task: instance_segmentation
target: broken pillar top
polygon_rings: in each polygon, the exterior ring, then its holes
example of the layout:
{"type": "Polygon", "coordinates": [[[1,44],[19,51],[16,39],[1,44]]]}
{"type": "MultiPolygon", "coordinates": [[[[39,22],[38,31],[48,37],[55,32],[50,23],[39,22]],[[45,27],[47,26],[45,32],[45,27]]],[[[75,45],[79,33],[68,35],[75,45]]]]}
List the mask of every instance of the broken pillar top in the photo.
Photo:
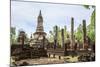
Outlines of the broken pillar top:
{"type": "Polygon", "coordinates": [[[83,20],[83,22],[86,22],[86,20],[83,20]]]}
{"type": "Polygon", "coordinates": [[[72,16],[71,20],[74,21],[74,18],[72,16]]]}

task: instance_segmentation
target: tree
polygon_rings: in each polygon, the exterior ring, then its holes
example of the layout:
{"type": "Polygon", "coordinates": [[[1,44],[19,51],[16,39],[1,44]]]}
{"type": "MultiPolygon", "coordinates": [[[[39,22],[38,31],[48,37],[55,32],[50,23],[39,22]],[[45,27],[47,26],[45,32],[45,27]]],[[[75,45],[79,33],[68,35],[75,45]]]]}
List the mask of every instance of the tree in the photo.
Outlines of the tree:
{"type": "Polygon", "coordinates": [[[16,42],[16,28],[15,27],[11,27],[10,30],[10,40],[11,44],[15,44],[16,42]]]}
{"type": "Polygon", "coordinates": [[[84,6],[86,9],[90,9],[91,6],[93,10],[93,11],[91,15],[91,19],[90,23],[87,27],[87,34],[89,38],[90,38],[92,43],[96,42],[95,41],[95,6],[84,5],[84,6]]]}
{"type": "Polygon", "coordinates": [[[80,23],[79,27],[78,27],[76,32],[75,33],[75,37],[78,39],[76,40],[80,40],[78,41],[82,43],[83,32],[82,31],[82,25],[80,23]]]}
{"type": "Polygon", "coordinates": [[[96,41],[95,40],[95,10],[94,10],[91,17],[91,22],[88,26],[88,35],[92,42],[96,41]]]}

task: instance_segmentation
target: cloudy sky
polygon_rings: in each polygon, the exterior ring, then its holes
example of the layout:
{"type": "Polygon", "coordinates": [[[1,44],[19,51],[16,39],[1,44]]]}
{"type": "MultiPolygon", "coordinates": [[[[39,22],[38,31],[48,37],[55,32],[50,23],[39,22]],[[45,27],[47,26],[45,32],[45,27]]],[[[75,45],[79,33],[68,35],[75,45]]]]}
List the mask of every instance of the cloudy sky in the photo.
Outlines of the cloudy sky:
{"type": "Polygon", "coordinates": [[[93,11],[93,9],[92,8],[88,9],[85,8],[81,5],[77,5],[61,4],[55,4],[45,3],[29,2],[15,1],[11,1],[11,25],[12,27],[16,27],[16,31],[17,33],[19,29],[23,29],[28,35],[29,37],[30,35],[30,34],[35,32],[37,24],[37,18],[39,14],[40,9],[42,12],[43,19],[44,21],[43,23],[44,27],[44,31],[48,33],[49,33],[50,30],[52,30],[53,26],[57,25],[61,27],[59,28],[63,28],[66,24],[68,31],[70,31],[71,26],[70,28],[71,17],[74,17],[74,20],[75,24],[74,22],[75,30],[79,25],[80,24],[81,24],[83,19],[85,19],[87,23],[87,26],[90,22],[90,17],[93,11]]]}

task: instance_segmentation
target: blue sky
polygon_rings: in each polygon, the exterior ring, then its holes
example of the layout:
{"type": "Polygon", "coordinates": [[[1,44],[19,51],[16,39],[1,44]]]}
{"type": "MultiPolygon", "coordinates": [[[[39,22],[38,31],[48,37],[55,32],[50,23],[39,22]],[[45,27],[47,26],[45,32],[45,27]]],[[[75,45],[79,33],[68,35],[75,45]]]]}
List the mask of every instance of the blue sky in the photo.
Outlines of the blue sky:
{"type": "Polygon", "coordinates": [[[23,29],[28,35],[29,37],[30,35],[30,34],[35,32],[37,24],[37,18],[39,14],[40,9],[42,12],[43,19],[44,21],[43,23],[44,27],[44,31],[47,32],[47,35],[51,29],[52,31],[53,26],[57,25],[61,27],[59,28],[63,28],[66,24],[67,27],[67,30],[70,31],[71,26],[70,28],[71,17],[74,17],[74,23],[75,21],[74,25],[75,29],[80,25],[78,24],[81,24],[83,19],[85,19],[87,24],[87,26],[90,22],[90,17],[93,11],[93,9],[92,8],[88,9],[85,8],[81,5],[71,5],[67,4],[69,5],[65,4],[67,5],[63,4],[56,4],[44,3],[28,2],[12,1],[11,2],[11,25],[12,27],[16,27],[16,33],[17,31],[17,34],[19,29],[23,29]]]}

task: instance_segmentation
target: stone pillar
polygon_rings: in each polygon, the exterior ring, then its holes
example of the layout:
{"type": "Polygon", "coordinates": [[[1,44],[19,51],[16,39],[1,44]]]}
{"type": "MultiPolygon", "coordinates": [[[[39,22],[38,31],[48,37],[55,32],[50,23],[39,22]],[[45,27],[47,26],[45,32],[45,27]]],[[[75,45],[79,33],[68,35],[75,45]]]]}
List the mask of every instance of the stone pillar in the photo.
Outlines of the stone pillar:
{"type": "Polygon", "coordinates": [[[57,45],[57,40],[58,32],[58,28],[59,27],[55,26],[55,31],[54,42],[54,49],[56,49],[57,45]]]}
{"type": "Polygon", "coordinates": [[[70,47],[70,39],[68,34],[67,37],[65,48],[66,47],[65,49],[68,50],[70,47]]]}
{"type": "Polygon", "coordinates": [[[61,56],[59,56],[59,61],[61,58],[61,56]]]}
{"type": "Polygon", "coordinates": [[[73,49],[74,45],[74,18],[71,18],[71,49],[73,49]]]}
{"type": "Polygon", "coordinates": [[[62,45],[65,51],[65,49],[64,38],[64,29],[61,29],[61,33],[62,41],[62,45]]]}
{"type": "Polygon", "coordinates": [[[86,20],[83,20],[83,49],[86,49],[87,44],[86,41],[86,20]]]}

